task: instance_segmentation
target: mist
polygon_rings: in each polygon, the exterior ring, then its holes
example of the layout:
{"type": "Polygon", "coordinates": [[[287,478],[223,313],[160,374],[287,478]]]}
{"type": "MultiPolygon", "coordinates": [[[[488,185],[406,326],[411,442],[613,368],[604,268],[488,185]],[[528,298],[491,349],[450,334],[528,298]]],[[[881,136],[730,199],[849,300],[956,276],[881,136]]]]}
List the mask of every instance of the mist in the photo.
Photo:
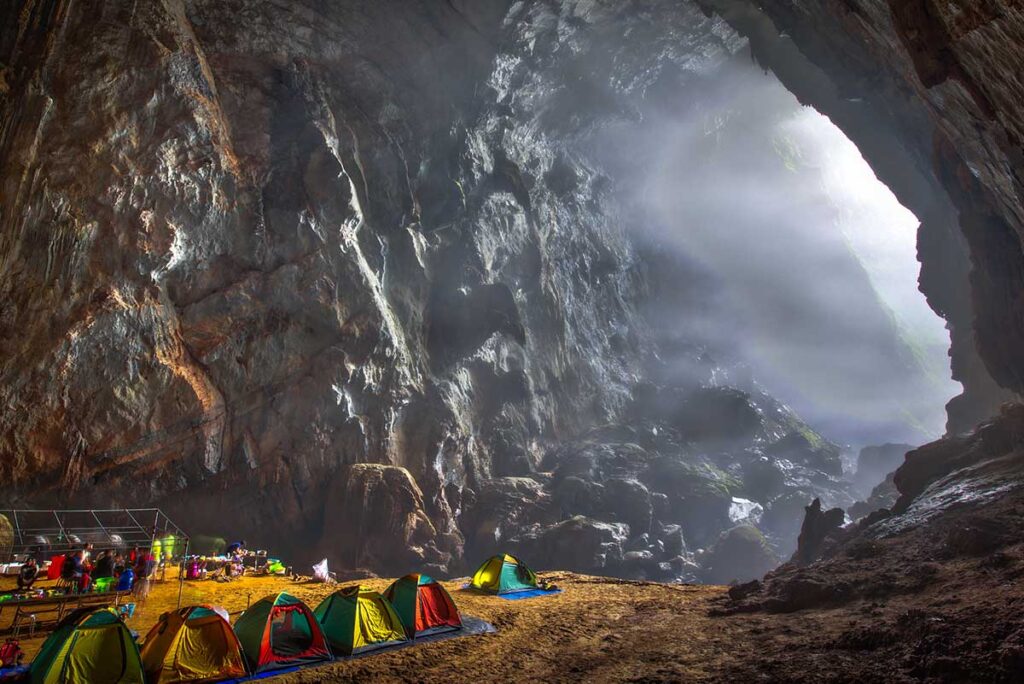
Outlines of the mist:
{"type": "Polygon", "coordinates": [[[961,389],[950,377],[948,331],[917,289],[916,219],[875,176],[853,143],[823,115],[799,103],[776,78],[757,67],[747,53],[705,74],[686,72],[650,85],[640,121],[623,122],[597,133],[595,151],[621,180],[619,189],[633,216],[637,237],[651,249],[685,264],[714,289],[697,309],[654,311],[658,324],[676,327],[681,335],[696,333],[712,349],[750,367],[754,379],[832,439],[854,446],[886,442],[922,443],[944,434],[945,403],[961,389]]]}

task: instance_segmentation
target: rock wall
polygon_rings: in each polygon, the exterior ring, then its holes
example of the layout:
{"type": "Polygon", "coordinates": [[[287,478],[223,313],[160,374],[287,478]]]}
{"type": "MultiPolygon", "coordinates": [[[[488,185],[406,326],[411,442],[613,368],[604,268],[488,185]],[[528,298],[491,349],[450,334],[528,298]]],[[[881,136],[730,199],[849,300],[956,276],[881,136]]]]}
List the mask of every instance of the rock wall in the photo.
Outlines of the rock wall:
{"type": "MultiPolygon", "coordinates": [[[[731,527],[730,498],[743,495],[764,508],[763,528],[786,551],[810,494],[843,504],[837,450],[732,368],[692,351],[703,378],[650,380],[658,336],[641,305],[657,284],[622,226],[608,179],[581,154],[577,144],[595,125],[636,115],[629,104],[658,64],[709,68],[745,45],[728,25],[687,2],[652,1],[639,10],[613,2],[317,2],[21,0],[0,9],[0,399],[0,492],[14,504],[160,505],[195,533],[230,530],[304,560],[323,549],[346,565],[405,571],[411,562],[451,570],[492,544],[576,549],[572,539],[591,539],[595,551],[579,564],[658,576],[690,573],[683,534],[703,546],[731,527]],[[595,442],[611,462],[579,481],[622,494],[569,496],[557,467],[595,442]],[[380,513],[351,538],[340,530],[366,509],[380,513]],[[618,41],[614,54],[593,47],[611,35],[618,41]],[[390,556],[375,549],[387,542],[405,547],[390,556]],[[585,77],[598,60],[605,83],[585,77]],[[695,419],[693,405],[713,407],[695,419]],[[607,500],[632,502],[610,511],[607,500]]],[[[1013,310],[1018,274],[1020,210],[1013,173],[1014,84],[996,93],[966,82],[985,61],[975,55],[930,91],[919,84],[891,19],[870,2],[872,24],[835,8],[768,3],[780,25],[789,17],[806,55],[842,84],[878,88],[862,74],[880,70],[889,137],[904,140],[908,161],[887,175],[908,174],[909,207],[936,215],[922,237],[922,260],[956,287],[924,287],[954,327],[956,372],[965,380],[971,410],[1002,398],[974,359],[966,313],[973,310],[979,349],[993,378],[1019,390],[1013,310]],[[940,180],[960,209],[973,262],[971,307],[963,301],[964,254],[944,195],[928,200],[940,180]],[[854,79],[841,58],[874,50],[854,79]],[[970,127],[987,97],[994,114],[979,128],[970,127]],[[842,39],[821,46],[810,32],[824,27],[842,39]],[[924,137],[936,130],[937,170],[924,137]]],[[[1006,45],[1020,12],[1010,6],[987,21],[1006,45]]]]}

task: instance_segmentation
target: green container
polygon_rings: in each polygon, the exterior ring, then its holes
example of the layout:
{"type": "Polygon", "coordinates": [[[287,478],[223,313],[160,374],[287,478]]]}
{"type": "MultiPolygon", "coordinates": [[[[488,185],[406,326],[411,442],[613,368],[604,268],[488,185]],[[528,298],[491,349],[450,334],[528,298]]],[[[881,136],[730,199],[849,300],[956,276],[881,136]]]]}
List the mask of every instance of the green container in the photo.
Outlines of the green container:
{"type": "Polygon", "coordinates": [[[110,591],[111,588],[114,582],[114,578],[99,578],[94,581],[94,591],[98,593],[104,593],[110,591]]]}

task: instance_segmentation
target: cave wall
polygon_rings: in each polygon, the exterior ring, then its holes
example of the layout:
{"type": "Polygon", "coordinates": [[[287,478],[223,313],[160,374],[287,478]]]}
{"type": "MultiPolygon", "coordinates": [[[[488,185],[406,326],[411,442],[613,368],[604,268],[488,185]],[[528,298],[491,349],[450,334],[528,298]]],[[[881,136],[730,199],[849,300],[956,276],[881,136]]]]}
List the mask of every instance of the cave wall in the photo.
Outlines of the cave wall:
{"type": "MultiPolygon", "coordinates": [[[[922,217],[923,289],[954,329],[954,366],[967,397],[950,414],[957,431],[1006,396],[990,380],[1019,391],[1017,306],[1021,216],[1014,168],[1020,85],[981,77],[992,60],[1010,65],[1020,8],[1001,2],[936,54],[963,54],[948,74],[931,65],[926,89],[887,8],[878,2],[762,3],[806,57],[772,56],[784,38],[719,8],[665,0],[644,5],[583,2],[258,2],[21,0],[0,9],[0,399],[0,493],[11,504],[161,505],[196,533],[213,526],[291,549],[341,554],[350,566],[398,563],[450,569],[462,557],[468,513],[497,481],[518,492],[554,444],[628,415],[652,348],[651,330],[638,305],[650,289],[638,253],[624,234],[602,174],[574,155],[573,140],[602,119],[636,113],[568,68],[555,83],[542,76],[556,55],[584,54],[588,34],[621,35],[626,22],[635,30],[622,55],[609,56],[609,75],[623,94],[638,90],[651,59],[710,57],[739,49],[743,42],[710,11],[718,9],[794,92],[836,118],[905,203],[922,217]],[[367,509],[354,542],[331,532],[354,510],[367,509]],[[401,558],[380,558],[380,535],[402,536],[401,558]],[[859,99],[884,114],[882,127],[843,104],[859,99]],[[982,55],[972,32],[994,33],[995,56],[982,55]],[[890,169],[882,152],[897,140],[900,153],[890,169]],[[967,253],[971,255],[971,300],[966,301],[967,253]]],[[[763,448],[805,428],[784,414],[765,433],[763,448]]]]}

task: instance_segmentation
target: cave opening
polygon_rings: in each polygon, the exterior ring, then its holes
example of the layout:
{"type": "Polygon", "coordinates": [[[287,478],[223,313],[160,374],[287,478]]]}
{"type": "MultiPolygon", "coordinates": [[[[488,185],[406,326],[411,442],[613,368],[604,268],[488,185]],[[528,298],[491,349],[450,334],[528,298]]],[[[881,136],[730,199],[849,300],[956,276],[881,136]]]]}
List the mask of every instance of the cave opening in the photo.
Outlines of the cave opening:
{"type": "Polygon", "coordinates": [[[647,90],[639,119],[619,121],[596,134],[595,154],[616,178],[632,230],[659,260],[670,254],[698,273],[712,293],[714,303],[672,311],[651,310],[653,320],[675,319],[674,336],[688,336],[749,369],[753,378],[824,434],[856,451],[865,446],[886,443],[920,444],[940,437],[946,429],[946,403],[963,389],[952,379],[949,359],[950,337],[943,318],[933,311],[919,287],[918,220],[877,177],[856,146],[827,116],[801,103],[770,71],[760,68],[746,49],[706,72],[661,74],[647,90]]]}

